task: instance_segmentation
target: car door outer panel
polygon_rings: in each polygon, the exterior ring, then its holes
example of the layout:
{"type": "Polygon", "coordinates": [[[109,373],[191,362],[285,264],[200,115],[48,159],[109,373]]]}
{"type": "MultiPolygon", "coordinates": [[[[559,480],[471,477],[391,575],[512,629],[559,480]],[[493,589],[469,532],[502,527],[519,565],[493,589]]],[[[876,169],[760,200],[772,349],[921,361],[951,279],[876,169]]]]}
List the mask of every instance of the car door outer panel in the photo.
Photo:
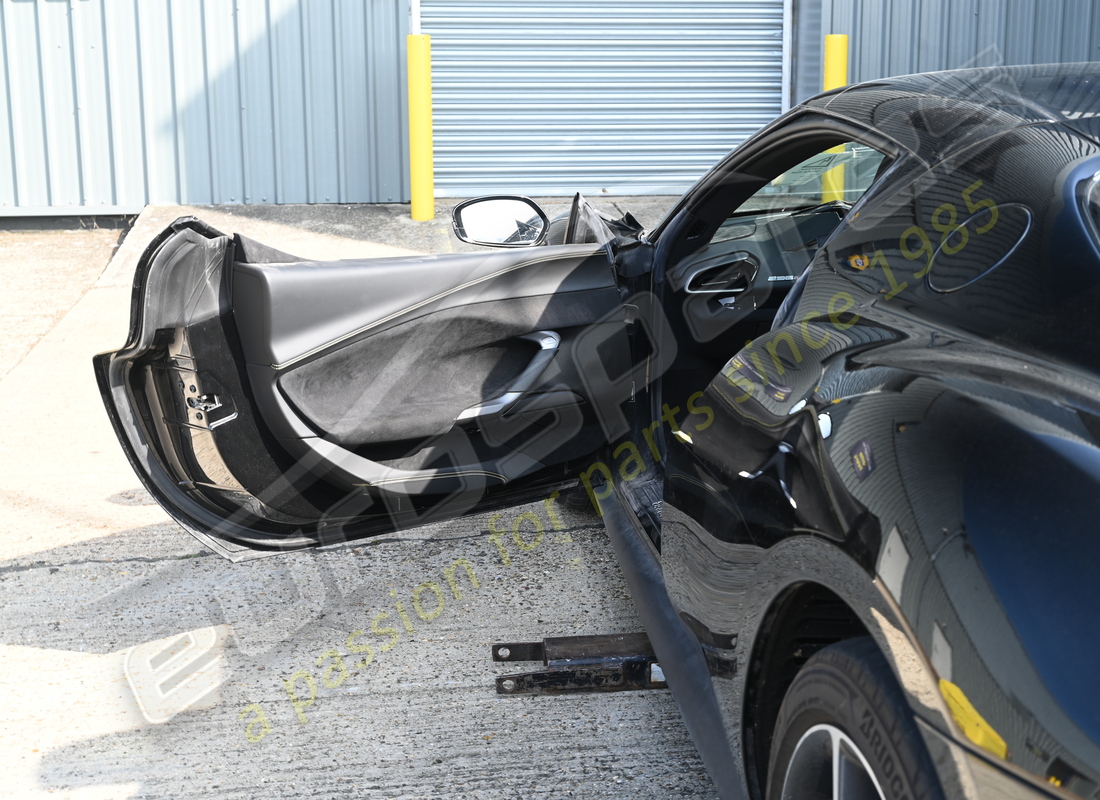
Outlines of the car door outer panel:
{"type": "MultiPolygon", "coordinates": [[[[744,751],[750,767],[767,766],[770,732],[766,723],[798,665],[830,642],[865,630],[887,653],[933,755],[947,796],[1002,797],[1004,793],[1089,796],[1100,786],[1100,693],[1094,679],[1100,648],[1094,616],[1100,597],[1092,571],[1100,560],[1100,541],[1094,535],[1096,475],[1100,474],[1100,381],[1090,369],[1095,340],[1066,322],[1071,343],[1057,338],[1061,297],[1072,290],[1045,277],[1070,242],[1050,235],[1071,211],[1062,184],[1082,179],[1059,167],[1068,161],[1091,176],[1095,145],[1056,126],[1007,127],[1002,133],[966,150],[907,203],[879,198],[892,212],[843,227],[818,254],[792,324],[759,337],[730,361],[695,404],[714,412],[707,432],[666,436],[660,558],[671,603],[709,639],[729,641],[734,671],[710,670],[729,730],[745,730],[744,751]],[[975,184],[977,169],[986,169],[982,195],[1035,210],[984,241],[980,261],[997,266],[952,296],[919,280],[897,292],[901,272],[848,268],[849,253],[872,254],[913,226],[927,225],[934,211],[975,184]],[[1024,163],[1021,142],[1054,155],[1046,165],[1024,163]]],[[[1076,256],[1098,267],[1095,245],[1074,245],[1076,256]]],[[[913,161],[912,175],[936,172],[913,161]]]]}
{"type": "MultiPolygon", "coordinates": [[[[280,260],[288,256],[240,238],[235,241],[189,217],[174,222],[145,252],[136,274],[130,340],[122,350],[96,357],[95,366],[107,408],[133,465],[152,493],[178,521],[216,551],[233,558],[368,536],[478,507],[489,509],[543,497],[570,483],[570,462],[597,448],[599,440],[587,437],[593,413],[574,374],[596,358],[607,375],[623,370],[627,356],[623,317],[612,271],[603,252],[587,247],[559,248],[543,257],[513,250],[488,255],[286,265],[286,283],[277,265],[244,265],[233,255],[280,260]],[[384,455],[389,461],[420,449],[432,450],[435,460],[403,469],[370,460],[330,441],[293,408],[275,379],[295,369],[273,370],[266,355],[284,358],[304,370],[340,349],[360,349],[361,367],[331,376],[335,394],[348,373],[360,382],[345,394],[368,394],[374,379],[393,365],[358,344],[408,324],[426,329],[439,314],[458,319],[463,308],[470,309],[458,332],[444,324],[436,359],[466,358],[464,368],[500,374],[476,387],[492,395],[538,346],[512,335],[539,333],[557,346],[550,361],[519,399],[501,413],[449,431],[384,432],[382,439],[402,439],[384,455]],[[355,480],[332,480],[333,465],[341,455],[367,463],[380,475],[412,476],[376,491],[355,480]],[[402,315],[387,279],[372,291],[372,269],[385,274],[402,267],[425,270],[402,315]],[[578,328],[607,326],[599,351],[574,344],[578,328]],[[503,478],[478,474],[487,450],[501,452],[503,478]],[[323,311],[330,300],[342,322],[334,329],[323,311]],[[283,418],[263,406],[274,397],[288,410],[283,418]],[[269,335],[278,347],[248,353],[269,335]],[[326,450],[288,447],[288,443],[320,442],[326,450]],[[498,337],[467,335],[499,324],[498,337]],[[310,272],[332,278],[315,283],[301,277],[310,272]],[[467,473],[456,460],[465,456],[476,463],[467,473]],[[525,476],[522,487],[509,485],[508,477],[525,476]],[[226,269],[235,263],[232,286],[226,269]],[[320,318],[318,330],[305,323],[320,318]],[[378,294],[377,314],[369,309],[378,294]],[[310,301],[311,311],[294,298],[310,301]]],[[[493,399],[434,387],[435,397],[457,419],[468,401],[493,399]]],[[[399,388],[415,378],[398,368],[390,377],[399,388]]],[[[352,413],[365,416],[386,411],[352,406],[352,413]]],[[[439,369],[454,379],[469,378],[443,366],[439,369]]]]}

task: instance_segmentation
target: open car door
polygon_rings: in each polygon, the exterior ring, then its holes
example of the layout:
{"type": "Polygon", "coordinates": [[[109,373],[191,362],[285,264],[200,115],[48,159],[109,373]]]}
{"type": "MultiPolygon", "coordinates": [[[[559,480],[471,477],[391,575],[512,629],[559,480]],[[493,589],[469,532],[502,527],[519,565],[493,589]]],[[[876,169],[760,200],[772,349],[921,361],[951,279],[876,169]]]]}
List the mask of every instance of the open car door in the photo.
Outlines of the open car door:
{"type": "Polygon", "coordinates": [[[616,405],[630,360],[620,292],[605,250],[595,245],[567,245],[449,255],[318,262],[300,259],[238,236],[228,236],[189,216],[176,221],[146,248],[135,277],[129,338],[123,349],[94,357],[99,386],[117,435],[142,482],[172,517],[211,548],[232,559],[356,539],[547,496],[572,482],[580,465],[606,441],[599,409],[616,405]]]}

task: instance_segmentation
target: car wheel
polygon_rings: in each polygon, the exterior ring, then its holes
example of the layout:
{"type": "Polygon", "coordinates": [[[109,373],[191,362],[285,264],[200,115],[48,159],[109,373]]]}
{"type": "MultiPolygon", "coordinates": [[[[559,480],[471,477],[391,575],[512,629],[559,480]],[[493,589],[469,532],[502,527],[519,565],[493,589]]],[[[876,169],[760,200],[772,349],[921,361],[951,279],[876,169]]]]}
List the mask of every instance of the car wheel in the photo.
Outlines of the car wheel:
{"type": "Polygon", "coordinates": [[[943,800],[930,759],[902,692],[886,660],[870,637],[859,637],[828,646],[810,658],[789,687],[779,711],[772,742],[768,780],[767,800],[943,800]]]}

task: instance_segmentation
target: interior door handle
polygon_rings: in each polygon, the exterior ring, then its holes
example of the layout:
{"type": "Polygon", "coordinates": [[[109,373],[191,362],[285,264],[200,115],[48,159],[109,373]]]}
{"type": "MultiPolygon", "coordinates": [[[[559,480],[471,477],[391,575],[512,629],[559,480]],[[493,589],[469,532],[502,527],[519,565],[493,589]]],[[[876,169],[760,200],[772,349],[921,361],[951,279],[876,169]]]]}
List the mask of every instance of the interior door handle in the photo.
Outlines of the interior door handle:
{"type": "Polygon", "coordinates": [[[711,263],[698,268],[689,275],[685,283],[686,292],[694,294],[732,293],[737,294],[748,290],[755,279],[760,264],[752,254],[742,251],[727,256],[722,263],[715,264],[711,263]]]}
{"type": "Polygon", "coordinates": [[[555,356],[560,345],[561,337],[553,331],[537,331],[518,338],[535,342],[540,348],[523,372],[517,376],[505,392],[497,397],[466,409],[459,414],[455,421],[463,421],[503,414],[525,394],[534,387],[555,356]]]}

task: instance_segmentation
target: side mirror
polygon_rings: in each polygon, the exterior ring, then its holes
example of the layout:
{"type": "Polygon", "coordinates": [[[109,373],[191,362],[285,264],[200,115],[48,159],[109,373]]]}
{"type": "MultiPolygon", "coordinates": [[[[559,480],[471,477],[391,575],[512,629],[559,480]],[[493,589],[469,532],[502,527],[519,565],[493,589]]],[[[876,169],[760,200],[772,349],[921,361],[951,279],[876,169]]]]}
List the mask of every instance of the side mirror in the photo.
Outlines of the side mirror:
{"type": "Polygon", "coordinates": [[[534,246],[544,242],[549,225],[548,218],[541,208],[529,198],[518,196],[490,196],[467,200],[454,207],[452,214],[452,223],[456,236],[462,241],[478,245],[508,247],[534,246]]]}

